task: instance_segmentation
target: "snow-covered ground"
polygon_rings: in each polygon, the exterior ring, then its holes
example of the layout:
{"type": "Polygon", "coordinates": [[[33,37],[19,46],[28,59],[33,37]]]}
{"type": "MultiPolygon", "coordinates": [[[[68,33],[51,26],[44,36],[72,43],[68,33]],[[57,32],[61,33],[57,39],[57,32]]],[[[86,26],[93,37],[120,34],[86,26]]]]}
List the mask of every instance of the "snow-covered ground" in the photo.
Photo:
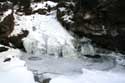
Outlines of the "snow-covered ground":
{"type": "Polygon", "coordinates": [[[83,69],[83,73],[81,75],[71,76],[61,76],[54,78],[49,82],[52,83],[124,83],[125,82],[124,75],[125,74],[119,73],[114,73],[101,71],[93,70],[83,69]]]}
{"type": "Polygon", "coordinates": [[[0,55],[0,83],[35,83],[32,72],[28,70],[26,66],[25,67],[25,62],[19,59],[19,57],[21,54],[21,52],[20,51],[15,49],[16,50],[12,49],[10,49],[6,52],[1,52],[0,55]]]}

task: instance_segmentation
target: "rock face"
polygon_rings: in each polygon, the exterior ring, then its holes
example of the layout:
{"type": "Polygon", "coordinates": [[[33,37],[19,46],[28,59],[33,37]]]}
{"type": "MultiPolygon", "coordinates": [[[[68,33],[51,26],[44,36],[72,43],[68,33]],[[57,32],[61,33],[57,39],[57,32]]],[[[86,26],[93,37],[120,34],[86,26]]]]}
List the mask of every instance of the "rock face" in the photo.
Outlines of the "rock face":
{"type": "Polygon", "coordinates": [[[0,52],[7,51],[9,49],[5,47],[0,47],[0,52]]]}
{"type": "Polygon", "coordinates": [[[18,36],[13,36],[9,37],[9,42],[12,43],[14,48],[18,48],[24,51],[25,51],[22,39],[28,35],[29,33],[27,30],[23,31],[25,30],[21,31],[24,33],[20,34],[16,35],[18,36]]]}
{"type": "Polygon", "coordinates": [[[14,18],[12,10],[10,9],[8,10],[7,8],[7,11],[1,11],[2,15],[0,15],[1,16],[0,29],[0,44],[2,44],[8,46],[9,44],[8,36],[10,35],[14,28],[14,18]]]}
{"type": "Polygon", "coordinates": [[[4,18],[4,19],[0,24],[0,36],[1,38],[8,37],[13,30],[14,28],[14,17],[12,13],[11,14],[4,18]]]}
{"type": "Polygon", "coordinates": [[[15,24],[14,20],[13,9],[9,9],[12,8],[9,4],[11,3],[3,2],[1,2],[5,5],[1,5],[1,8],[0,8],[2,11],[1,10],[0,14],[1,12],[0,19],[1,17],[0,22],[1,20],[0,25],[0,44],[11,47],[16,48],[17,48],[21,49],[25,51],[25,50],[22,43],[22,38],[26,37],[28,35],[28,31],[22,31],[22,34],[20,34],[16,36],[10,36],[10,35],[14,29],[15,24]],[[14,45],[12,47],[10,44],[10,43],[14,45]],[[9,6],[11,8],[8,8],[8,4],[9,6]],[[4,8],[6,9],[3,9],[4,8]]]}
{"type": "Polygon", "coordinates": [[[123,53],[125,53],[125,48],[124,44],[125,40],[125,12],[123,11],[125,7],[125,1],[121,0],[113,0],[115,1],[109,0],[92,0],[94,1],[88,0],[81,0],[75,1],[71,0],[70,3],[66,2],[66,1],[62,3],[61,1],[57,8],[57,17],[58,19],[65,28],[69,31],[73,33],[74,33],[74,35],[80,38],[85,37],[83,36],[90,38],[94,44],[95,43],[98,47],[104,48],[115,51],[123,53]],[[75,4],[71,4],[72,3],[74,3],[75,4]]]}

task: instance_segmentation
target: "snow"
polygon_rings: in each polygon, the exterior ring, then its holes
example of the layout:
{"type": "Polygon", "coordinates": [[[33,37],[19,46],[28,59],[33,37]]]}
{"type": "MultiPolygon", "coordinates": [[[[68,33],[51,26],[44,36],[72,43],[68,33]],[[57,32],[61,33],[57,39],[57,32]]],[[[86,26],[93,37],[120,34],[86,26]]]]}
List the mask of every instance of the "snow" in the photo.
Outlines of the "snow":
{"type": "Polygon", "coordinates": [[[83,69],[83,71],[82,75],[70,76],[61,76],[53,78],[50,82],[51,83],[125,83],[124,74],[120,73],[116,73],[101,71],[93,70],[83,69]]]}
{"type": "Polygon", "coordinates": [[[2,18],[0,15],[0,22],[2,22],[6,16],[10,15],[12,12],[12,11],[13,10],[9,9],[3,13],[2,18]]]}
{"type": "Polygon", "coordinates": [[[3,52],[0,53],[0,83],[35,83],[32,72],[29,71],[25,66],[25,62],[21,60],[20,60],[18,55],[20,54],[18,50],[10,49],[9,51],[3,52]]]}
{"type": "Polygon", "coordinates": [[[65,21],[68,23],[69,21],[69,23],[73,23],[73,21],[71,20],[73,17],[73,15],[65,15],[62,17],[64,20],[65,21]]]}
{"type": "Polygon", "coordinates": [[[14,70],[10,70],[6,72],[0,72],[0,82],[3,83],[36,83],[34,81],[33,74],[24,67],[20,67],[16,68],[12,69],[14,70]]]}
{"type": "Polygon", "coordinates": [[[90,14],[85,14],[84,19],[86,20],[91,18],[90,14]]]}
{"type": "Polygon", "coordinates": [[[4,16],[7,16],[12,13],[12,10],[10,9],[4,13],[4,16]]]}
{"type": "Polygon", "coordinates": [[[61,12],[66,10],[66,8],[64,7],[62,7],[58,9],[61,11],[61,12]]]}
{"type": "Polygon", "coordinates": [[[47,9],[47,6],[54,7],[58,4],[51,1],[47,1],[45,2],[37,3],[33,3],[31,4],[31,8],[34,10],[43,9],[47,9]]]}

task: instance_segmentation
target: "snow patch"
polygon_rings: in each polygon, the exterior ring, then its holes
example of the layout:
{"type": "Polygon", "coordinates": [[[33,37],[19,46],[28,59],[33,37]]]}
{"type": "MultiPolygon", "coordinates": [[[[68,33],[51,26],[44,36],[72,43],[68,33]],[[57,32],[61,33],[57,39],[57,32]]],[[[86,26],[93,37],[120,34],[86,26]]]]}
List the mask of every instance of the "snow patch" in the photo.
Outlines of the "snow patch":
{"type": "Polygon", "coordinates": [[[45,2],[37,3],[33,3],[31,4],[31,8],[34,10],[43,9],[47,9],[47,6],[54,7],[58,4],[56,3],[51,1],[47,1],[45,2]]]}
{"type": "Polygon", "coordinates": [[[0,53],[0,83],[35,83],[33,76],[33,74],[28,70],[27,69],[25,66],[25,62],[19,59],[20,58],[16,56],[21,54],[18,52],[20,51],[9,49],[11,50],[9,50],[5,52],[0,53]]]}
{"type": "Polygon", "coordinates": [[[6,16],[10,15],[12,13],[12,9],[8,9],[6,12],[5,11],[1,17],[0,15],[0,22],[2,22],[6,16]]]}
{"type": "Polygon", "coordinates": [[[124,76],[125,75],[120,73],[116,73],[101,71],[93,70],[83,69],[83,74],[81,75],[67,76],[61,76],[53,78],[50,82],[51,83],[124,83],[125,81],[124,76]]]}

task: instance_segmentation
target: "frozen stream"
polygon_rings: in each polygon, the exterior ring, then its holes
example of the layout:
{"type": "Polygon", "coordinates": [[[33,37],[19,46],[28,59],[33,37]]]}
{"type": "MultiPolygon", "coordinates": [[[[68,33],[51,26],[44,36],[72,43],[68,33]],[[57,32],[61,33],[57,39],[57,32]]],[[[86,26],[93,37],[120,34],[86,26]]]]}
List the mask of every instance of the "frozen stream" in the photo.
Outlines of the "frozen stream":
{"type": "MultiPolygon", "coordinates": [[[[89,60],[87,59],[85,60],[77,58],[61,58],[52,56],[48,56],[42,55],[44,56],[40,55],[42,56],[34,56],[24,55],[26,56],[22,56],[22,59],[26,61],[28,68],[33,71],[37,71],[39,73],[49,72],[53,73],[64,74],[70,75],[74,74],[78,74],[82,72],[81,68],[94,69],[108,71],[112,70],[114,71],[118,71],[116,63],[114,63],[114,60],[109,58],[105,59],[106,58],[102,58],[100,62],[100,60],[93,61],[95,60],[89,60]]],[[[121,66],[121,69],[119,68],[121,70],[123,71],[124,69],[123,67],[123,70],[121,66]]]]}

